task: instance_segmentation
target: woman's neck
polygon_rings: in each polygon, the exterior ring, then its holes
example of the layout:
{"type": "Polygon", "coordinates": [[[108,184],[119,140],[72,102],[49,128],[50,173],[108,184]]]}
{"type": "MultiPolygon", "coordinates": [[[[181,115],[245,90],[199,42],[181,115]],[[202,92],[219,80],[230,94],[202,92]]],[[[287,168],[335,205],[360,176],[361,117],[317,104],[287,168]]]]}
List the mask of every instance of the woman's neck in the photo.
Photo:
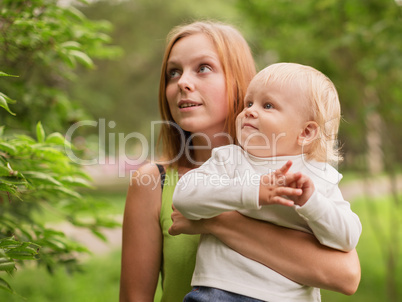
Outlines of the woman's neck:
{"type": "Polygon", "coordinates": [[[189,147],[193,149],[193,156],[194,166],[198,166],[202,165],[205,161],[209,159],[211,155],[212,149],[232,143],[232,140],[228,134],[224,133],[218,134],[219,135],[208,136],[204,134],[200,133],[199,134],[195,133],[197,134],[193,134],[192,142],[192,146],[189,147]]]}

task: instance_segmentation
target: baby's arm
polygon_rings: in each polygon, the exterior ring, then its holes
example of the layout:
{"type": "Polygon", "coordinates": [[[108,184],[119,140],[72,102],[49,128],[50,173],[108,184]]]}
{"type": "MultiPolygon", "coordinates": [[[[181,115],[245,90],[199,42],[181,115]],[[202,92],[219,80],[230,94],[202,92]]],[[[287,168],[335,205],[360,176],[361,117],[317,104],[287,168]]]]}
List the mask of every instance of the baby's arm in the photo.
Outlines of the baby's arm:
{"type": "Polygon", "coordinates": [[[302,195],[289,197],[294,201],[296,210],[300,216],[304,218],[321,244],[325,245],[332,248],[344,251],[352,251],[356,246],[360,236],[362,227],[359,218],[350,208],[350,204],[344,200],[338,186],[334,184],[328,183],[328,187],[324,194],[316,190],[313,182],[309,176],[303,174],[294,184],[295,186],[303,191],[302,195]]]}
{"type": "Polygon", "coordinates": [[[258,196],[259,177],[256,181],[247,179],[246,184],[239,178],[243,177],[234,172],[238,167],[235,156],[230,157],[230,149],[221,149],[213,150],[211,158],[199,168],[190,171],[182,176],[176,186],[173,196],[173,204],[187,219],[196,220],[214,217],[224,212],[242,209],[259,209],[258,196]]]}
{"type": "Polygon", "coordinates": [[[293,201],[283,197],[285,195],[289,196],[302,194],[301,189],[294,188],[286,185],[286,183],[293,183],[297,181],[301,175],[300,173],[287,173],[292,164],[290,160],[283,167],[272,173],[260,176],[256,175],[259,178],[250,179],[245,184],[243,175],[238,175],[232,171],[241,171],[241,169],[237,170],[235,162],[230,162],[227,167],[225,164],[225,148],[213,153],[211,158],[199,168],[191,171],[182,176],[176,186],[173,197],[173,204],[186,218],[194,220],[212,218],[224,212],[245,209],[259,209],[263,205],[279,204],[286,206],[294,206],[293,201]]]}

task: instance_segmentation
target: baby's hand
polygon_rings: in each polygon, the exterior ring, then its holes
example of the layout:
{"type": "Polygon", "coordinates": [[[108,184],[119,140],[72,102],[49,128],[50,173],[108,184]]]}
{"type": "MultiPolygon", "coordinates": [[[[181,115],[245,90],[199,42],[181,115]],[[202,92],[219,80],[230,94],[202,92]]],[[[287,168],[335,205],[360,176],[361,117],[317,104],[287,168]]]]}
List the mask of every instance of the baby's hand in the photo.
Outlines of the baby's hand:
{"type": "Polygon", "coordinates": [[[306,175],[300,173],[300,178],[294,182],[289,184],[290,185],[297,188],[302,190],[302,194],[289,196],[294,202],[296,204],[300,206],[302,206],[309,200],[313,193],[315,189],[315,187],[311,179],[311,178],[306,175]]]}
{"type": "Polygon", "coordinates": [[[289,160],[284,166],[272,173],[268,174],[262,175],[260,180],[259,199],[259,205],[267,205],[278,204],[288,206],[293,206],[294,204],[293,198],[290,200],[284,197],[283,195],[296,198],[303,193],[301,188],[297,187],[298,182],[302,175],[301,173],[287,173],[292,164],[289,160]]]}

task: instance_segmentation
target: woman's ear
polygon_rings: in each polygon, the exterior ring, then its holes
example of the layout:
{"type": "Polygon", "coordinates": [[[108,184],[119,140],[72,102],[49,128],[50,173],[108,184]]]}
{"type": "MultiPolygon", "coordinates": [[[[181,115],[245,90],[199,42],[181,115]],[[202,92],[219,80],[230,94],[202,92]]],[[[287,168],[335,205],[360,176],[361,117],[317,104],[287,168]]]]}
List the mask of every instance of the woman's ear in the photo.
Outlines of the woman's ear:
{"type": "Polygon", "coordinates": [[[304,127],[298,137],[298,143],[300,146],[304,146],[308,145],[314,141],[315,140],[316,140],[319,135],[320,126],[319,128],[319,126],[316,122],[312,121],[308,121],[304,126],[304,127]]]}

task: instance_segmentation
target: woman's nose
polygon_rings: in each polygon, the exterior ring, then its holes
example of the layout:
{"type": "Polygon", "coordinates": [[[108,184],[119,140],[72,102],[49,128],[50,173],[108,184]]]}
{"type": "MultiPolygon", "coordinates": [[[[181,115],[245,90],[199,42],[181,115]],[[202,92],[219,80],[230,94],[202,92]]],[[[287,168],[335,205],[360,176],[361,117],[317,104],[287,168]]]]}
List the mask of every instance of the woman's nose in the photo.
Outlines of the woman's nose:
{"type": "Polygon", "coordinates": [[[192,91],[194,90],[194,86],[193,81],[191,75],[187,72],[183,72],[178,82],[178,85],[181,91],[192,91]]]}

